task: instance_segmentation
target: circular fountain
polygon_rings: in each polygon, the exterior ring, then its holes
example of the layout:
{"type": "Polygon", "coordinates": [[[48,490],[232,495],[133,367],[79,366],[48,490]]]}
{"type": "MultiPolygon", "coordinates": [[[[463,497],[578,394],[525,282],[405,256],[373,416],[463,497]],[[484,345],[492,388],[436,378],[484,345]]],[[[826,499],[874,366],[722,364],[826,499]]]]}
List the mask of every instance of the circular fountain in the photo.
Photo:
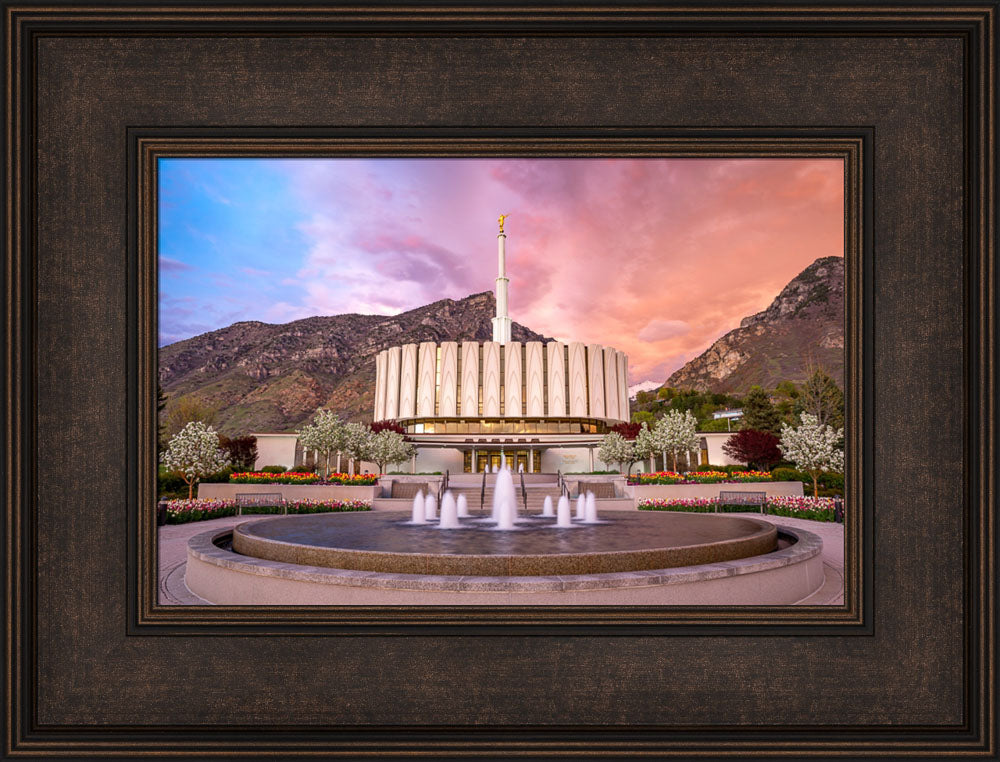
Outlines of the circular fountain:
{"type": "Polygon", "coordinates": [[[763,519],[709,514],[627,511],[599,517],[593,493],[579,496],[574,517],[568,497],[561,496],[554,512],[549,501],[540,514],[520,514],[510,469],[499,470],[489,515],[471,516],[465,501],[445,492],[440,502],[440,516],[435,495],[417,494],[411,512],[375,512],[286,516],[247,521],[231,530],[201,533],[190,540],[186,581],[192,591],[209,601],[222,603],[445,604],[625,604],[792,603],[808,596],[822,585],[821,540],[807,531],[782,529],[763,519]]]}
{"type": "Polygon", "coordinates": [[[692,566],[762,555],[777,549],[777,528],[768,522],[750,518],[709,516],[698,514],[663,514],[639,511],[624,513],[599,524],[584,521],[568,529],[556,529],[554,519],[538,517],[523,518],[513,525],[510,514],[501,517],[500,523],[452,520],[465,531],[432,531],[436,524],[412,525],[406,513],[386,512],[336,515],[322,514],[262,519],[236,526],[232,539],[233,550],[245,556],[298,565],[386,573],[481,576],[523,576],[613,573],[692,566]]]}

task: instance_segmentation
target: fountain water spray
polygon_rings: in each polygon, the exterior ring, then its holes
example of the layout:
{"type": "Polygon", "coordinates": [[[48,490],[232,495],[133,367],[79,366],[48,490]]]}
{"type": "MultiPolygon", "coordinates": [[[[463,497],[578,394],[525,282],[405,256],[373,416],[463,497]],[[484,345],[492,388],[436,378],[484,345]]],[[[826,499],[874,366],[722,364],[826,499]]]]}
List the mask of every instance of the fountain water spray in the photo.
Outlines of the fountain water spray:
{"type": "Polygon", "coordinates": [[[546,495],[543,504],[542,517],[551,517],[555,515],[553,511],[553,505],[551,496],[546,495]]]}
{"type": "Polygon", "coordinates": [[[426,524],[425,501],[424,496],[422,491],[420,491],[413,497],[412,516],[411,523],[416,524],[426,524]]]}
{"type": "Polygon", "coordinates": [[[458,518],[468,518],[470,515],[468,509],[467,500],[464,494],[459,494],[456,502],[457,514],[458,518]]]}
{"type": "Polygon", "coordinates": [[[446,529],[451,529],[460,528],[460,524],[458,520],[457,504],[451,491],[446,491],[441,502],[441,512],[439,528],[446,529]]]}
{"type": "Polygon", "coordinates": [[[493,502],[493,516],[497,524],[497,528],[507,530],[514,529],[514,525],[517,519],[517,505],[512,476],[509,469],[505,467],[498,473],[494,489],[493,502]]]}
{"type": "Polygon", "coordinates": [[[435,495],[429,493],[426,497],[424,502],[425,504],[425,518],[428,520],[435,520],[437,517],[437,501],[435,495]]]}
{"type": "Polygon", "coordinates": [[[588,492],[586,496],[585,509],[585,519],[586,523],[598,523],[596,504],[596,498],[593,492],[588,492]]]}
{"type": "Polygon", "coordinates": [[[556,527],[572,527],[570,504],[569,498],[565,495],[563,495],[559,498],[557,510],[557,518],[556,527]]]}
{"type": "Polygon", "coordinates": [[[586,499],[584,493],[580,493],[577,499],[576,506],[575,519],[583,521],[585,517],[585,505],[586,499]]]}

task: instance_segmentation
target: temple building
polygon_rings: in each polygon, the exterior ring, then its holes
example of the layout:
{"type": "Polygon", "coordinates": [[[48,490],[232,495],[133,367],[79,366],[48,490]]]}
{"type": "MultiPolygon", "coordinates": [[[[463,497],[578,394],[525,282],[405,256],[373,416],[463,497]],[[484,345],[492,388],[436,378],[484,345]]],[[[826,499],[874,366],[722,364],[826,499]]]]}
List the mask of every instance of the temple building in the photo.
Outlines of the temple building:
{"type": "Polygon", "coordinates": [[[512,342],[505,260],[506,237],[501,216],[498,237],[498,271],[492,341],[434,342],[411,343],[386,349],[377,354],[374,421],[396,420],[418,448],[411,470],[419,471],[479,472],[499,465],[503,453],[514,468],[528,472],[582,472],[603,468],[595,453],[609,427],[629,420],[628,357],[612,347],[578,342],[512,342]]]}

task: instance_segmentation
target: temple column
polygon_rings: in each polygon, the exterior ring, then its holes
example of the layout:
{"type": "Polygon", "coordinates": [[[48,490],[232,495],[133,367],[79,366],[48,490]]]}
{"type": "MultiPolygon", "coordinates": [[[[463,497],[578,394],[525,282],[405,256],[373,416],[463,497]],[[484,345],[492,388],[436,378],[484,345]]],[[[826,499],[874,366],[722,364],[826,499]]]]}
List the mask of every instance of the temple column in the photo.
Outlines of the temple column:
{"type": "Polygon", "coordinates": [[[477,452],[474,446],[471,451],[471,473],[477,473],[477,452]]]}
{"type": "Polygon", "coordinates": [[[594,463],[594,452],[593,447],[588,447],[589,465],[589,471],[592,472],[595,470],[594,463]]]}
{"type": "Polygon", "coordinates": [[[534,470],[534,449],[529,447],[528,454],[528,472],[533,474],[534,470]]]}

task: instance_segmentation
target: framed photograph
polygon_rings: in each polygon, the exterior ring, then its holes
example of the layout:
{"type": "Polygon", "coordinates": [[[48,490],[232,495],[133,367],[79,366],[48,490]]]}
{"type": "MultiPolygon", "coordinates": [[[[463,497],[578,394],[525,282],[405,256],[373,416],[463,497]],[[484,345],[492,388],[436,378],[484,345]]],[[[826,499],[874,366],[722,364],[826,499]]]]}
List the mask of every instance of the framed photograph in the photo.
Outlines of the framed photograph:
{"type": "Polygon", "coordinates": [[[156,531],[157,605],[350,606],[327,614],[333,624],[383,606],[440,606],[501,623],[514,613],[535,624],[579,606],[642,606],[645,621],[677,616],[676,606],[753,607],[740,616],[856,619],[861,574],[848,574],[853,607],[845,604],[845,547],[861,548],[863,510],[844,522],[844,380],[858,365],[844,362],[846,284],[861,290],[859,225],[846,225],[845,196],[859,202],[863,137],[820,141],[802,135],[778,152],[773,140],[692,140],[645,132],[641,158],[634,137],[593,134],[585,144],[544,147],[539,139],[479,140],[475,153],[521,150],[516,159],[457,156],[449,138],[423,137],[424,157],[390,158],[407,144],[370,146],[375,158],[340,158],[337,139],[285,144],[298,149],[293,158],[243,158],[223,141],[190,157],[183,136],[169,145],[135,137],[157,187],[140,189],[141,209],[156,208],[158,285],[159,489],[164,525],[156,531]],[[853,278],[845,277],[845,234],[851,238],[853,278]],[[491,205],[510,209],[495,220],[484,211],[491,205]]]}
{"type": "Polygon", "coordinates": [[[6,6],[7,101],[6,610],[5,754],[12,756],[389,756],[935,757],[995,755],[996,342],[995,3],[904,8],[410,7],[6,6]]]}

